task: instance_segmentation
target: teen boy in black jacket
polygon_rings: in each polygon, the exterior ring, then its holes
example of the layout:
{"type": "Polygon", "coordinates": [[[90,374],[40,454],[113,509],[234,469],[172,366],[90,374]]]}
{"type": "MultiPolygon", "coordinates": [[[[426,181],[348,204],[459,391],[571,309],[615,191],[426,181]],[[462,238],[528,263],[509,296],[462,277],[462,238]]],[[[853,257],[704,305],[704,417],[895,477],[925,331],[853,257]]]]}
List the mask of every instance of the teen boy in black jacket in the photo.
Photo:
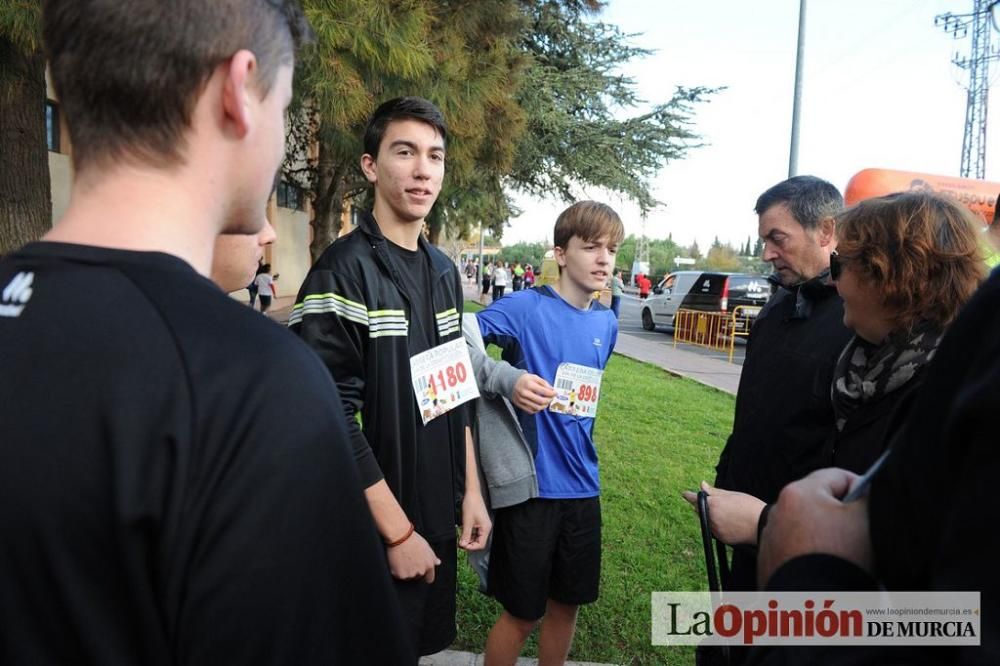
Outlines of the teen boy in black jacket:
{"type": "Polygon", "coordinates": [[[361,168],[374,188],[373,212],[362,214],[358,230],[334,242],[312,268],[300,291],[288,324],[320,355],[336,381],[350,426],[354,451],[372,514],[385,542],[390,569],[419,654],[432,654],[450,645],[455,636],[456,552],[455,548],[456,500],[461,497],[462,547],[472,551],[483,548],[491,526],[479,488],[467,417],[463,406],[423,423],[424,407],[416,403],[409,360],[416,355],[462,337],[461,320],[463,302],[461,278],[454,264],[422,237],[424,219],[437,199],[444,173],[446,126],[439,110],[425,99],[410,97],[387,101],[376,110],[366,130],[361,168]]]}

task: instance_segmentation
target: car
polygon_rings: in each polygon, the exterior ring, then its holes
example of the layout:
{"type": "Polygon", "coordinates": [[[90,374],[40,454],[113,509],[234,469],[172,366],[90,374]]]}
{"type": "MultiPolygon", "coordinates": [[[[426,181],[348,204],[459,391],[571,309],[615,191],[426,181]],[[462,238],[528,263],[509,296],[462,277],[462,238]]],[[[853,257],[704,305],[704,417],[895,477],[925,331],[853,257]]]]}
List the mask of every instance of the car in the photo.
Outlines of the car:
{"type": "Polygon", "coordinates": [[[641,302],[641,319],[644,330],[656,330],[657,326],[673,327],[676,314],[680,309],[710,312],[733,312],[738,306],[744,306],[747,317],[737,322],[736,334],[745,334],[759,310],[767,301],[772,293],[771,286],[766,277],[760,275],[698,271],[678,271],[668,275],[654,287],[652,295],[641,302]]]}

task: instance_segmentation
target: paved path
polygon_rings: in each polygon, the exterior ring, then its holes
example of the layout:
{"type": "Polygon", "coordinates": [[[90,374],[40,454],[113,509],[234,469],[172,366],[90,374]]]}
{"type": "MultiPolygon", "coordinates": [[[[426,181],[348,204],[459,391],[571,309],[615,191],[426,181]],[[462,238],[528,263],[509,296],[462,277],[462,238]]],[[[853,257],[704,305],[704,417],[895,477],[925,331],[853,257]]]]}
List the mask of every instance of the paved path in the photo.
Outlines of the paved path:
{"type": "Polygon", "coordinates": [[[668,372],[675,375],[688,378],[703,384],[735,395],[738,388],[742,366],[737,364],[707,356],[685,349],[686,345],[673,346],[672,338],[665,336],[664,342],[655,342],[627,333],[620,333],[614,352],[633,359],[660,366],[668,372]]]}

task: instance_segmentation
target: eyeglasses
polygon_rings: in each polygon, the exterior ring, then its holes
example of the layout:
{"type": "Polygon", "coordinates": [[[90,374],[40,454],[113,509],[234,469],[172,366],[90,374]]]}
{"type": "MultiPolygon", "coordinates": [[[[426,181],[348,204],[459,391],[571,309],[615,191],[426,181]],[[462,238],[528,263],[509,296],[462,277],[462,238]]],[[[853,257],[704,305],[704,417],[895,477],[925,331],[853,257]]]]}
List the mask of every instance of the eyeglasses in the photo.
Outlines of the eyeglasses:
{"type": "Polygon", "coordinates": [[[843,266],[846,262],[846,258],[842,258],[837,251],[832,251],[830,257],[830,276],[831,280],[836,281],[840,279],[843,271],[843,266]]]}

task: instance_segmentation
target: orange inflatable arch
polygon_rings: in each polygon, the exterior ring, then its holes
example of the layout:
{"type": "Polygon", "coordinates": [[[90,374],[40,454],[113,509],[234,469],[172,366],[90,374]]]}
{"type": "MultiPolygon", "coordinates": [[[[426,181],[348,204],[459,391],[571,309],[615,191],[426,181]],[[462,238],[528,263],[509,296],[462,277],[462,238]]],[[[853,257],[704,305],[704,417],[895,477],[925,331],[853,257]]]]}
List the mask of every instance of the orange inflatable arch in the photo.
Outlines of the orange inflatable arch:
{"type": "Polygon", "coordinates": [[[871,168],[860,171],[851,178],[845,191],[845,204],[851,205],[865,199],[903,191],[921,190],[930,191],[950,197],[963,204],[979,216],[988,224],[992,222],[1000,188],[1000,183],[973,179],[968,179],[912,172],[878,169],[871,168]]]}

